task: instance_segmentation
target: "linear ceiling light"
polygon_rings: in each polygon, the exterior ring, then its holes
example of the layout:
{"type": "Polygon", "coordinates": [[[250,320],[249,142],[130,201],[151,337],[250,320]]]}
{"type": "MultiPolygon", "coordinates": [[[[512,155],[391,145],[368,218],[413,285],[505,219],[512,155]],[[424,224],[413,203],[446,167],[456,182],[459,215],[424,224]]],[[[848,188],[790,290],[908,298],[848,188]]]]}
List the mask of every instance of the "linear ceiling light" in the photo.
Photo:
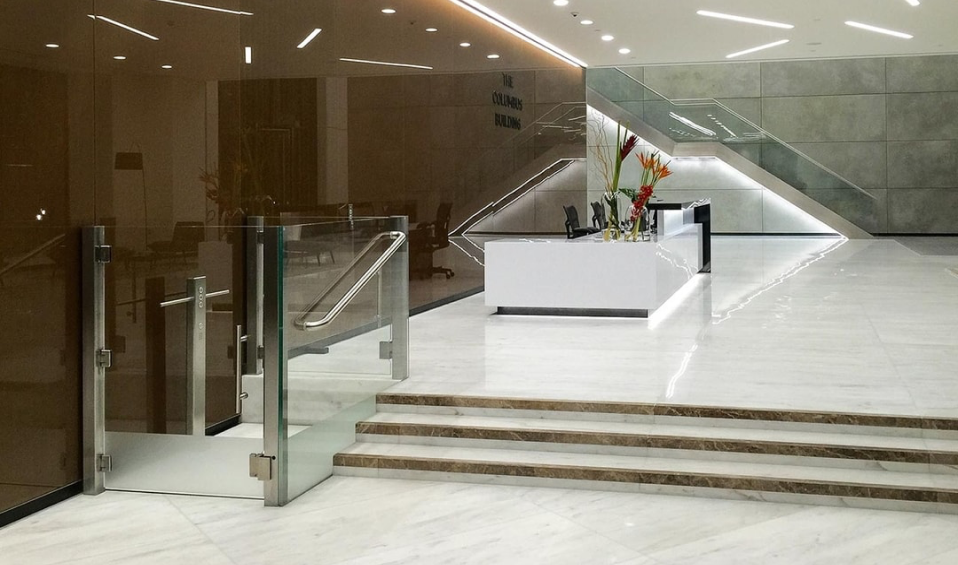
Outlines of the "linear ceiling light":
{"type": "Polygon", "coordinates": [[[699,10],[696,14],[703,16],[729,20],[743,23],[747,23],[785,29],[793,29],[794,25],[776,22],[775,22],[747,17],[738,16],[715,12],[704,10],[699,10]]]}
{"type": "Polygon", "coordinates": [[[188,7],[224,13],[236,15],[250,16],[255,15],[250,12],[240,11],[193,3],[185,2],[177,0],[153,0],[153,1],[171,4],[188,7]]]}
{"type": "Polygon", "coordinates": [[[104,16],[90,14],[89,17],[95,20],[100,20],[111,24],[131,32],[155,41],[159,41],[159,38],[143,31],[104,16]]]}
{"type": "Polygon", "coordinates": [[[474,0],[449,0],[452,2],[534,46],[571,65],[581,67],[588,67],[586,63],[542,39],[474,0]]]}
{"type": "Polygon", "coordinates": [[[299,49],[303,49],[322,31],[321,28],[316,28],[296,47],[299,49]]]}
{"type": "Polygon", "coordinates": [[[727,55],[726,58],[733,58],[752,53],[766,49],[778,46],[785,44],[790,41],[786,39],[748,49],[738,52],[727,55]]]}
{"type": "Polygon", "coordinates": [[[402,63],[388,62],[369,60],[346,58],[340,58],[339,61],[358,63],[379,65],[414,68],[429,70],[433,70],[433,67],[429,66],[402,63]]]}
{"type": "Polygon", "coordinates": [[[845,24],[849,26],[858,28],[878,33],[889,35],[900,38],[907,39],[913,38],[913,36],[909,34],[878,27],[853,21],[846,21],[845,24]]]}

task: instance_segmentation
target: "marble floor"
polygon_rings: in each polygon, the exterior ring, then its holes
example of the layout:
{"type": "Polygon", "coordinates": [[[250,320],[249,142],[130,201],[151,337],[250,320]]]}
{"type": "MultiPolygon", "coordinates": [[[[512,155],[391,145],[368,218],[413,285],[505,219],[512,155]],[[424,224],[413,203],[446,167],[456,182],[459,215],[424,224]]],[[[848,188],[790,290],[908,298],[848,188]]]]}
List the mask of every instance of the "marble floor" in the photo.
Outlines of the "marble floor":
{"type": "Polygon", "coordinates": [[[0,562],[19,565],[90,564],[290,565],[299,564],[583,564],[661,565],[822,564],[950,565],[958,561],[957,516],[589,491],[341,477],[335,476],[284,508],[264,508],[259,501],[109,492],[97,497],[78,496],[0,530],[0,562]]]}
{"type": "MultiPolygon", "coordinates": [[[[477,295],[411,318],[411,377],[390,390],[404,392],[694,404],[761,408],[826,410],[915,415],[958,416],[958,257],[945,253],[947,242],[937,242],[938,255],[924,255],[891,239],[857,240],[808,237],[714,237],[712,275],[700,275],[648,320],[499,316],[477,295]]],[[[597,292],[628,292],[628,282],[596,280],[597,292]]]]}

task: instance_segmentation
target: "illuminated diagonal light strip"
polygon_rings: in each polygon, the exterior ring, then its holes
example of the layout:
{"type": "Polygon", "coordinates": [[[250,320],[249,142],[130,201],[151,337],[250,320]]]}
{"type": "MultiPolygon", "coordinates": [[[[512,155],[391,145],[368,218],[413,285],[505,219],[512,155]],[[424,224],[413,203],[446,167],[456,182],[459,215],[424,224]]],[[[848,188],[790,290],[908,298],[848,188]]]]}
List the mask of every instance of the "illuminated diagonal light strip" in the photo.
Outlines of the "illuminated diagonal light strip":
{"type": "Polygon", "coordinates": [[[303,49],[322,31],[321,28],[316,28],[296,47],[299,49],[303,49]]]}
{"type": "Polygon", "coordinates": [[[224,13],[236,15],[249,16],[255,15],[253,13],[249,12],[233,10],[211,6],[180,1],[178,0],[153,0],[153,1],[171,4],[188,7],[224,13]]]}
{"type": "Polygon", "coordinates": [[[726,58],[733,58],[763,50],[783,45],[789,42],[789,40],[785,39],[771,43],[762,45],[727,55],[726,54],[726,58]]]}
{"type": "Polygon", "coordinates": [[[159,38],[136,28],[127,25],[104,16],[90,14],[88,15],[91,19],[100,20],[111,24],[131,32],[155,41],[159,41],[159,38]]]}
{"type": "Polygon", "coordinates": [[[785,29],[793,29],[794,25],[770,21],[721,13],[704,10],[699,10],[696,14],[703,16],[734,21],[742,23],[747,23],[785,29]]]}
{"type": "Polygon", "coordinates": [[[914,37],[909,34],[891,30],[853,21],[846,21],[845,24],[849,26],[861,29],[905,39],[910,39],[914,37]]]}
{"type": "Polygon", "coordinates": [[[492,10],[473,0],[450,0],[450,1],[523,40],[551,55],[571,65],[579,67],[588,67],[586,63],[537,36],[492,10]]]}
{"type": "Polygon", "coordinates": [[[450,233],[459,233],[461,229],[463,235],[491,215],[501,212],[516,202],[528,193],[564,170],[574,162],[574,159],[564,159],[557,160],[499,199],[484,206],[463,222],[454,230],[450,233]],[[500,203],[522,190],[540,175],[548,171],[552,168],[563,163],[563,166],[543,179],[537,182],[523,192],[513,200],[498,210],[495,209],[500,203]],[[473,222],[473,220],[483,212],[487,212],[482,217],[473,222]],[[467,228],[463,229],[468,224],[467,228]]]}
{"type": "Polygon", "coordinates": [[[358,63],[380,65],[388,66],[405,67],[429,70],[433,70],[433,67],[429,66],[401,63],[388,62],[369,60],[346,58],[340,58],[339,61],[358,63]]]}
{"type": "Polygon", "coordinates": [[[670,117],[683,124],[704,134],[713,137],[717,135],[713,130],[703,127],[688,119],[682,116],[677,115],[673,112],[670,112],[670,117]]]}

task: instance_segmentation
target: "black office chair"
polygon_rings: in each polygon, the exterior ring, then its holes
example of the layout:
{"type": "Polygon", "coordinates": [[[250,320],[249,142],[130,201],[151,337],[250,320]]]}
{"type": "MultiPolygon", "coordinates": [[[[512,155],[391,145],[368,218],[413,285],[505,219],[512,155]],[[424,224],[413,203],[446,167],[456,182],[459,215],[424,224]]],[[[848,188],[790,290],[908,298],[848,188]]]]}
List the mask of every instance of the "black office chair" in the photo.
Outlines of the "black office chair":
{"type": "Polygon", "coordinates": [[[151,252],[150,261],[152,265],[157,260],[167,258],[179,258],[185,262],[187,257],[197,257],[199,243],[205,241],[205,227],[203,222],[182,221],[175,224],[171,240],[151,242],[148,246],[151,252]]]}
{"type": "Polygon", "coordinates": [[[575,206],[562,206],[566,216],[565,226],[568,240],[592,234],[598,233],[600,230],[597,228],[589,226],[585,227],[580,227],[579,223],[578,214],[575,206]]]}
{"type": "Polygon", "coordinates": [[[600,201],[595,201],[590,204],[593,210],[592,222],[594,227],[601,231],[608,227],[608,222],[604,207],[600,201]]]}
{"type": "Polygon", "coordinates": [[[443,274],[448,279],[456,275],[452,269],[434,265],[434,252],[449,247],[449,229],[451,218],[451,203],[441,203],[438,208],[436,220],[432,222],[422,222],[415,229],[410,231],[409,238],[410,260],[410,273],[417,275],[421,278],[428,278],[436,274],[443,274]]]}

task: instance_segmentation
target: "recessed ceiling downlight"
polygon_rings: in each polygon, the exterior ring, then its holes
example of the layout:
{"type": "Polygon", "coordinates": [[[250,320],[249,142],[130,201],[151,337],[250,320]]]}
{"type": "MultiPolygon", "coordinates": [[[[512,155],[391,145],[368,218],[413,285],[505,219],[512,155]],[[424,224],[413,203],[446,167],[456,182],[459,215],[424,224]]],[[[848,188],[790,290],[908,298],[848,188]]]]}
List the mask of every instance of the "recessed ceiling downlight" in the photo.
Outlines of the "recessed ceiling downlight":
{"type": "Polygon", "coordinates": [[[920,1],[918,0],[907,0],[908,3],[912,6],[918,6],[920,5],[920,1]]]}
{"type": "Polygon", "coordinates": [[[584,19],[580,21],[581,26],[582,25],[591,25],[595,22],[592,20],[588,19],[584,19]]]}
{"type": "Polygon", "coordinates": [[[912,35],[871,25],[853,21],[846,21],[845,24],[849,26],[874,32],[892,36],[904,39],[913,39],[912,35]]]}
{"type": "Polygon", "coordinates": [[[631,49],[627,48],[621,48],[617,51],[621,54],[625,55],[631,53],[631,49]]]}
{"type": "Polygon", "coordinates": [[[396,13],[396,10],[391,8],[385,8],[380,11],[384,14],[390,15],[396,13]]]}
{"type": "Polygon", "coordinates": [[[462,42],[458,45],[461,47],[466,48],[471,46],[471,43],[467,42],[462,42]]]}
{"type": "Polygon", "coordinates": [[[499,59],[500,57],[500,55],[496,54],[491,54],[487,55],[488,60],[489,59],[499,59]]]}
{"type": "Polygon", "coordinates": [[[553,5],[561,7],[566,6],[569,4],[569,0],[553,0],[553,5]]]}
{"type": "Polygon", "coordinates": [[[167,70],[174,68],[172,67],[174,66],[170,65],[166,64],[168,65],[162,65],[161,68],[167,70]]]}
{"type": "Polygon", "coordinates": [[[430,32],[431,33],[439,31],[437,30],[439,29],[434,27],[430,27],[425,29],[426,32],[430,32]]]}
{"type": "Polygon", "coordinates": [[[60,47],[60,45],[58,44],[53,43],[49,43],[44,46],[51,49],[56,49],[60,47]]]}
{"type": "Polygon", "coordinates": [[[117,55],[112,58],[115,60],[121,61],[126,60],[127,57],[122,55],[117,55]]]}
{"type": "Polygon", "coordinates": [[[602,40],[608,42],[608,41],[612,41],[614,40],[614,36],[606,34],[601,37],[602,40]]]}

